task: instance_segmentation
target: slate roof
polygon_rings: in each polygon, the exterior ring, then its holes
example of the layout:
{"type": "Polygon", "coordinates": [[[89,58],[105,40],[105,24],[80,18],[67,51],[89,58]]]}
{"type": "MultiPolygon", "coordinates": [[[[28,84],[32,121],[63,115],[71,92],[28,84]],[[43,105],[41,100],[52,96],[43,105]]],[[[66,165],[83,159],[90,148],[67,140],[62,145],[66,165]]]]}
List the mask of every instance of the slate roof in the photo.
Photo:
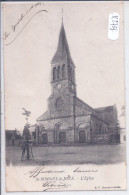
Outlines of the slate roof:
{"type": "Polygon", "coordinates": [[[49,117],[49,112],[47,110],[45,113],[40,116],[37,120],[38,121],[43,120],[47,120],[50,116],[49,117]]]}
{"type": "Polygon", "coordinates": [[[52,64],[56,63],[66,58],[70,58],[68,59],[73,63],[72,59],[71,58],[70,52],[67,40],[65,31],[63,23],[62,23],[60,31],[58,44],[56,52],[54,55],[53,59],[51,61],[52,64]]]}
{"type": "Polygon", "coordinates": [[[96,108],[93,109],[97,112],[102,112],[105,111],[103,112],[108,111],[112,111],[114,108],[113,104],[112,106],[109,106],[96,108]]]}

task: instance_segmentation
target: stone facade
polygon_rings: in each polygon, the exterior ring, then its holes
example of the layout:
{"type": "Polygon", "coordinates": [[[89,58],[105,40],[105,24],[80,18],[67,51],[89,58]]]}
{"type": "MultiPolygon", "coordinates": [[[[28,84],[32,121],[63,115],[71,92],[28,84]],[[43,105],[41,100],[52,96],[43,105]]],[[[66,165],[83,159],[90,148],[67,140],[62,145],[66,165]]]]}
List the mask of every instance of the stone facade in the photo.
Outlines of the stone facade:
{"type": "Polygon", "coordinates": [[[75,70],[75,66],[70,54],[63,23],[60,30],[59,39],[58,43],[57,50],[51,62],[51,83],[52,93],[48,100],[48,110],[42,115],[38,118],[35,130],[36,134],[36,142],[39,144],[68,144],[83,143],[87,144],[101,142],[109,142],[109,138],[112,133],[116,127],[117,123],[117,111],[115,105],[102,108],[95,109],[91,107],[76,96],[75,70]]]}

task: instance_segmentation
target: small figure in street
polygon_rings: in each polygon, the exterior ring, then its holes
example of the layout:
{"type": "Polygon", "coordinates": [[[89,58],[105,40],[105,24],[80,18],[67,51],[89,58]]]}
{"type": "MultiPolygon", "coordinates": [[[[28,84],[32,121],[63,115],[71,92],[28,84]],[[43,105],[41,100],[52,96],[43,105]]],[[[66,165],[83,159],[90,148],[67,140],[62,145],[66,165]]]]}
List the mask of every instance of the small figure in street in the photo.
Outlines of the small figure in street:
{"type": "Polygon", "coordinates": [[[22,156],[21,160],[24,160],[25,158],[25,153],[27,150],[27,158],[29,161],[30,157],[29,145],[29,141],[31,138],[30,132],[28,126],[29,125],[25,125],[24,127],[23,134],[23,140],[21,150],[22,148],[22,156]]]}

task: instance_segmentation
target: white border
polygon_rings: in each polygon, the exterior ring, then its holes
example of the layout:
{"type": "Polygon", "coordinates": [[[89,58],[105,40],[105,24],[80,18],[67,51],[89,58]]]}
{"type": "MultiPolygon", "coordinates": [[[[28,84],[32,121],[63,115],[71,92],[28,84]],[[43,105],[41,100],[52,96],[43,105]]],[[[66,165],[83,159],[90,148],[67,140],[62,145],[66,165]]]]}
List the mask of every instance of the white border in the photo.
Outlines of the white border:
{"type": "MultiPolygon", "coordinates": [[[[129,131],[128,133],[129,125],[129,1],[125,1],[124,4],[124,21],[125,41],[125,77],[126,97],[126,124],[127,144],[127,165],[129,162],[129,148],[128,150],[129,144],[129,131]]],[[[2,114],[1,119],[1,157],[2,158],[1,165],[1,174],[2,172],[1,179],[1,184],[2,188],[1,190],[1,194],[4,195],[8,194],[5,190],[5,142],[4,123],[4,87],[3,62],[3,52],[2,25],[2,3],[1,5],[1,110],[2,114]]],[[[89,191],[79,191],[59,192],[25,192],[30,195],[31,194],[35,195],[44,193],[42,194],[46,195],[47,194],[51,194],[60,195],[58,194],[65,195],[66,193],[69,195],[77,195],[75,194],[84,195],[101,195],[109,194],[112,195],[122,195],[129,194],[129,190],[125,191],[89,191]]],[[[9,195],[21,195],[24,193],[22,192],[9,192],[9,195]]],[[[128,177],[129,175],[129,170],[127,167],[127,190],[129,187],[128,177]]]]}

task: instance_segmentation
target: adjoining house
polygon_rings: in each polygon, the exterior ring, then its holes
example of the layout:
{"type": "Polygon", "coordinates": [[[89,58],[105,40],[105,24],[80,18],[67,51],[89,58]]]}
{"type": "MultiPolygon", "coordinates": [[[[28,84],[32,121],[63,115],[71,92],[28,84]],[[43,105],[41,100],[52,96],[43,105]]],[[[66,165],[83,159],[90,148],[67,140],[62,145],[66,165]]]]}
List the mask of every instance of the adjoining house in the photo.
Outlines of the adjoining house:
{"type": "Polygon", "coordinates": [[[12,130],[6,130],[5,133],[6,141],[6,145],[13,145],[11,146],[19,145],[22,138],[20,131],[19,131],[16,129],[12,130]]]}
{"type": "Polygon", "coordinates": [[[126,125],[125,120],[125,106],[122,106],[121,110],[121,114],[119,118],[120,122],[120,143],[125,143],[126,141],[126,130],[125,123],[126,125]]]}

